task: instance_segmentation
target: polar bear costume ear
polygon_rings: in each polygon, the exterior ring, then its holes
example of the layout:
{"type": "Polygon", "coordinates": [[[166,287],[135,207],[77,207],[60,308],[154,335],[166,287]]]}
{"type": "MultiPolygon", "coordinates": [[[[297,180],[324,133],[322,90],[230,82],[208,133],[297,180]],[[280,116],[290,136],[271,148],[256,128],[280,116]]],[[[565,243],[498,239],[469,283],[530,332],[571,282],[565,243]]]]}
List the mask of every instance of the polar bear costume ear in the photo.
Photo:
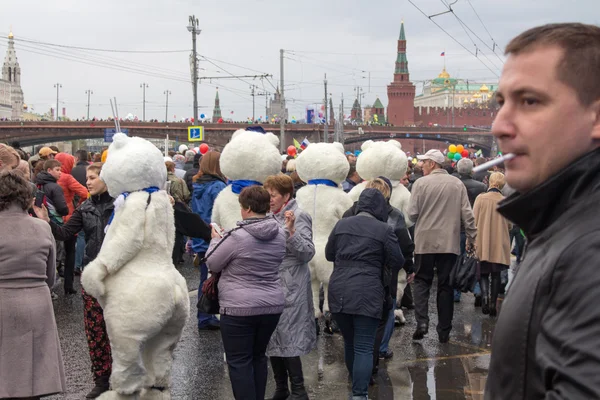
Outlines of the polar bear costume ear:
{"type": "Polygon", "coordinates": [[[247,131],[244,129],[239,129],[235,131],[231,138],[232,141],[234,139],[241,134],[245,133],[247,131]]]}
{"type": "Polygon", "coordinates": [[[115,148],[116,149],[120,149],[126,146],[128,142],[130,139],[128,136],[123,133],[119,132],[120,133],[115,133],[113,137],[113,142],[111,146],[115,148]]]}
{"type": "Polygon", "coordinates": [[[398,148],[398,149],[402,150],[402,146],[400,142],[396,140],[389,140],[388,143],[392,144],[398,148]]]}
{"type": "Polygon", "coordinates": [[[361,147],[361,150],[364,151],[371,147],[372,146],[374,142],[372,140],[368,140],[364,142],[361,147]]]}
{"type": "Polygon", "coordinates": [[[279,147],[280,141],[278,137],[272,133],[270,132],[266,132],[265,135],[270,142],[277,148],[279,147]]]}
{"type": "Polygon", "coordinates": [[[345,150],[343,144],[342,144],[339,142],[333,142],[334,148],[338,150],[343,154],[345,154],[345,150]]]}

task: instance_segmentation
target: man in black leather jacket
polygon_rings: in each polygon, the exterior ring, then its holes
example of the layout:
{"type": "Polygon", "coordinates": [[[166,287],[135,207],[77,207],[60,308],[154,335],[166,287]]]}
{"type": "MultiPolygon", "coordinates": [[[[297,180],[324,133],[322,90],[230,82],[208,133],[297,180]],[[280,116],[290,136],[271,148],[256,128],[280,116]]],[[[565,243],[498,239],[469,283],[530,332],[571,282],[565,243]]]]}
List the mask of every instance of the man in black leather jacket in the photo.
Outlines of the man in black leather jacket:
{"type": "Polygon", "coordinates": [[[557,399],[599,399],[600,395],[600,310],[598,303],[600,291],[600,133],[600,30],[598,26],[570,23],[547,25],[531,29],[512,40],[506,47],[507,58],[495,97],[501,107],[495,119],[492,131],[503,153],[511,153],[517,156],[506,162],[506,181],[517,192],[501,202],[498,211],[508,219],[519,225],[525,234],[528,242],[524,258],[503,302],[493,339],[491,360],[485,395],[486,400],[557,399]]]}

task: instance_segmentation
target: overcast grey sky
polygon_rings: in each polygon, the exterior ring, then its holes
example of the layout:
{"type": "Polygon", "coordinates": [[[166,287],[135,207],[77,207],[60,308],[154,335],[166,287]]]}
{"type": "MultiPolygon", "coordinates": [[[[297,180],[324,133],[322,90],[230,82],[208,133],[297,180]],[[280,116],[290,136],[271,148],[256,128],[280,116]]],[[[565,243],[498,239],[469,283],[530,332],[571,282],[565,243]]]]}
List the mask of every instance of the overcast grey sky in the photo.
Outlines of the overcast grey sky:
{"type": "MultiPolygon", "coordinates": [[[[496,81],[501,69],[502,51],[491,52],[492,37],[502,50],[511,38],[527,28],[550,22],[574,21],[600,24],[600,0],[469,0],[459,0],[453,7],[457,16],[486,43],[480,42],[473,33],[467,30],[478,46],[479,60],[467,51],[475,52],[475,46],[456,17],[451,14],[435,17],[435,21],[468,49],[463,48],[430,21],[406,0],[382,0],[370,2],[358,0],[306,0],[302,1],[244,0],[201,1],[195,0],[29,0],[3,2],[0,17],[0,53],[3,61],[10,25],[16,38],[63,45],[119,50],[191,50],[191,35],[186,28],[189,14],[197,15],[202,32],[198,39],[198,53],[212,59],[216,66],[206,61],[200,61],[200,76],[252,75],[259,71],[274,75],[270,80],[235,79],[203,81],[199,88],[199,112],[211,116],[217,85],[224,116],[242,120],[252,115],[251,83],[272,93],[279,78],[279,48],[287,49],[285,62],[286,94],[291,115],[300,119],[307,104],[321,102],[324,96],[323,73],[327,74],[336,112],[343,93],[347,114],[355,97],[354,86],[361,85],[366,93],[362,104],[372,103],[378,95],[387,106],[386,85],[392,80],[400,22],[404,19],[408,45],[407,51],[411,81],[422,81],[436,77],[443,67],[442,51],[446,52],[447,70],[451,75],[476,81],[496,81]],[[470,5],[474,7],[485,26],[479,20],[470,5]]],[[[22,72],[22,85],[26,102],[38,112],[45,112],[56,100],[55,83],[61,82],[60,102],[72,119],[85,116],[87,99],[85,90],[92,89],[91,116],[105,117],[110,114],[109,98],[117,96],[121,117],[129,113],[142,116],[142,82],[148,83],[146,117],[163,120],[165,116],[165,90],[170,90],[169,118],[192,117],[192,92],[190,83],[189,52],[161,54],[106,53],[43,46],[16,41],[16,49],[22,72]]],[[[445,0],[413,0],[428,15],[445,11],[445,0]]],[[[256,96],[256,117],[264,115],[265,98],[256,96]]]]}

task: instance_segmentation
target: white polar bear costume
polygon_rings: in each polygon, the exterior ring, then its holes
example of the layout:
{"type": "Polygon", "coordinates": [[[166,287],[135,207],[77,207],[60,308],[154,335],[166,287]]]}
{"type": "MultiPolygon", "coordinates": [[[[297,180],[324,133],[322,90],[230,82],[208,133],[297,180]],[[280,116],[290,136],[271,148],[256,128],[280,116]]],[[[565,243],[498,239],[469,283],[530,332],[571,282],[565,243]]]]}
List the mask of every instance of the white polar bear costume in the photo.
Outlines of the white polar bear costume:
{"type": "Polygon", "coordinates": [[[255,131],[249,131],[241,129],[234,133],[231,140],[224,148],[220,158],[220,166],[222,173],[229,179],[228,186],[219,193],[214,203],[211,221],[226,230],[235,228],[237,222],[242,220],[241,211],[238,199],[239,194],[244,187],[252,185],[261,185],[269,176],[278,174],[281,170],[282,160],[278,150],[279,140],[274,134],[255,131]]]}
{"type": "MultiPolygon", "coordinates": [[[[333,271],[333,264],[325,259],[325,248],[330,234],[336,224],[353,203],[349,196],[340,188],[340,183],[346,179],[349,169],[349,164],[344,154],[343,144],[337,143],[312,143],[298,156],[296,163],[296,169],[300,178],[309,184],[297,191],[296,198],[300,208],[311,215],[313,223],[313,240],[315,248],[315,255],[309,263],[312,282],[313,298],[314,304],[319,304],[319,298],[320,284],[323,284],[325,295],[323,310],[324,314],[329,312],[327,293],[330,277],[333,271]]],[[[319,308],[315,307],[316,318],[321,316],[319,308]]]]}
{"type": "Polygon", "coordinates": [[[118,198],[115,202],[115,212],[109,223],[102,247],[96,259],[87,265],[82,275],[82,284],[87,293],[95,297],[103,308],[107,331],[111,343],[113,363],[110,381],[112,390],[104,393],[98,399],[170,399],[169,383],[173,352],[179,340],[190,311],[190,303],[186,282],[173,265],[171,256],[175,237],[174,214],[168,194],[162,188],[165,184],[167,176],[162,154],[155,146],[146,140],[117,133],[109,149],[109,155],[99,177],[106,183],[110,195],[118,198]]]}
{"type": "MultiPolygon", "coordinates": [[[[406,155],[401,148],[401,143],[395,140],[374,142],[369,140],[364,142],[361,147],[362,151],[357,160],[356,169],[361,178],[367,181],[383,176],[389,179],[392,185],[392,194],[390,200],[390,204],[401,211],[404,215],[407,227],[411,227],[414,223],[408,218],[408,209],[410,201],[410,192],[400,182],[406,173],[408,166],[408,160],[406,155]]],[[[400,301],[403,295],[407,283],[405,270],[403,268],[398,275],[398,283],[397,300],[400,301]]],[[[360,196],[366,185],[366,181],[352,188],[349,194],[353,201],[358,201],[360,196]]],[[[401,323],[405,323],[405,319],[402,311],[399,309],[394,312],[401,323]]]]}

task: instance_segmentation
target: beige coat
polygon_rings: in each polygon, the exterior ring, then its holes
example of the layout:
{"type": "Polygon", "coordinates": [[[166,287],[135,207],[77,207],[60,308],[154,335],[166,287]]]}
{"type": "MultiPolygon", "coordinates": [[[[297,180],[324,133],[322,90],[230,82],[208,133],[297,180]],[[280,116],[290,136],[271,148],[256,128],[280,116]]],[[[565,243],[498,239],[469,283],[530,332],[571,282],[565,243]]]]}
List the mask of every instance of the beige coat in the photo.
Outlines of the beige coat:
{"type": "Polygon", "coordinates": [[[410,219],[415,223],[415,254],[439,254],[446,253],[460,255],[460,241],[461,219],[465,227],[465,231],[468,239],[474,242],[477,234],[472,211],[465,186],[459,178],[449,175],[445,169],[436,169],[426,176],[415,181],[412,188],[411,197],[408,214],[410,219]]]}
{"type": "Polygon", "coordinates": [[[510,265],[510,242],[509,231],[512,226],[510,222],[497,212],[497,205],[504,197],[501,193],[493,191],[489,191],[478,196],[474,204],[474,213],[478,234],[476,243],[477,249],[477,255],[480,261],[484,261],[506,265],[510,265]]]}
{"type": "Polygon", "coordinates": [[[0,213],[0,398],[15,398],[47,395],[66,391],[63,362],[50,292],[50,287],[54,284],[55,274],[55,244],[49,224],[44,221],[31,217],[21,209],[13,205],[0,213]]]}

